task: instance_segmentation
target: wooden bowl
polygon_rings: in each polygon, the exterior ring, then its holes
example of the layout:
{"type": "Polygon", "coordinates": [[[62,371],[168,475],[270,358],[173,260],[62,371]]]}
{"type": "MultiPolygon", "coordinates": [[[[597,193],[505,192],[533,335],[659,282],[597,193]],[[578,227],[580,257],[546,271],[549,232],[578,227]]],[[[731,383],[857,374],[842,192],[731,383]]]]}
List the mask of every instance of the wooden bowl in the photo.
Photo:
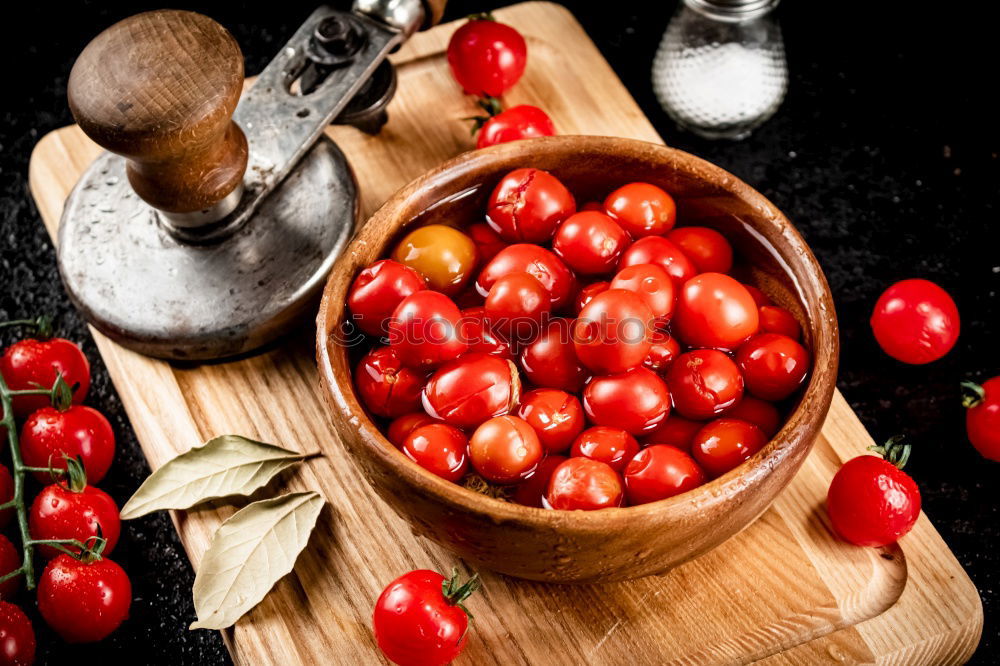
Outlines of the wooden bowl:
{"type": "Polygon", "coordinates": [[[604,582],[631,579],[664,572],[719,545],[758,518],[799,469],[823,423],[834,391],[838,357],[838,333],[832,298],[822,271],[811,251],[786,217],[763,196],[727,172],[689,154],[659,145],[621,138],[561,136],[505,144],[459,156],[401,189],[372,216],[336,265],[327,283],[318,317],[317,352],[322,384],[338,431],[348,451],[379,495],[420,534],[441,544],[471,564],[525,579],[567,583],[604,582]],[[805,389],[780,432],[750,460],[721,477],[685,494],[645,505],[587,512],[546,510],[509,503],[480,494],[434,476],[406,458],[382,434],[360,404],[353,389],[352,372],[357,353],[336,340],[345,322],[345,303],[348,286],[359,271],[386,253],[403,229],[432,222],[481,219],[484,202],[499,179],[511,169],[530,166],[550,171],[566,184],[580,203],[601,198],[613,188],[635,180],[657,184],[676,197],[679,221],[720,229],[752,268],[738,277],[756,284],[778,303],[790,309],[803,326],[804,342],[813,355],[813,369],[805,389]]]}

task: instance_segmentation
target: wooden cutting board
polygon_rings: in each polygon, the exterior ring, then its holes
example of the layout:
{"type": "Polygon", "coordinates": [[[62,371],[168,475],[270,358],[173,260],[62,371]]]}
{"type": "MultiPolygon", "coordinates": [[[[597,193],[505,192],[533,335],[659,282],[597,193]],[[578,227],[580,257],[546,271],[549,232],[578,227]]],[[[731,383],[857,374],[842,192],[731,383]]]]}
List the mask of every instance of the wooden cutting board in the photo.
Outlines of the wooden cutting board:
{"type": "MultiPolygon", "coordinates": [[[[758,522],[716,550],[667,574],[625,584],[573,587],[524,582],[484,572],[484,591],[469,604],[476,617],[462,664],[552,664],[743,663],[763,659],[770,663],[846,662],[928,664],[963,661],[975,650],[982,627],[982,608],[975,588],[925,515],[900,545],[882,549],[853,548],[833,539],[823,505],[828,482],[842,461],[862,453],[872,441],[839,392],[814,450],[795,480],[758,522]]],[[[223,636],[238,664],[377,663],[380,658],[369,627],[373,602],[385,584],[407,570],[423,566],[445,572],[458,563],[450,553],[417,536],[375,496],[348,458],[327,418],[314,364],[312,327],[304,327],[275,348],[243,360],[209,365],[173,365],[137,355],[92,332],[152,468],[216,434],[237,433],[304,451],[321,449],[326,455],[281,478],[268,492],[317,489],[331,502],[296,567],[260,605],[223,636]]],[[[389,109],[390,121],[376,138],[342,126],[328,132],[349,157],[360,183],[365,218],[398,187],[440,162],[472,147],[466,118],[477,111],[450,78],[443,53],[455,22],[418,34],[392,58],[399,72],[399,90],[389,109]]],[[[505,101],[544,105],[562,133],[614,135],[660,142],[659,136],[571,14],[554,3],[525,3],[497,11],[497,16],[525,33],[531,53],[527,73],[505,101]]],[[[31,191],[53,239],[66,195],[99,149],[74,126],[51,132],[35,147],[30,166],[31,191]]],[[[215,527],[235,510],[222,502],[172,517],[196,569],[215,527]]]]}

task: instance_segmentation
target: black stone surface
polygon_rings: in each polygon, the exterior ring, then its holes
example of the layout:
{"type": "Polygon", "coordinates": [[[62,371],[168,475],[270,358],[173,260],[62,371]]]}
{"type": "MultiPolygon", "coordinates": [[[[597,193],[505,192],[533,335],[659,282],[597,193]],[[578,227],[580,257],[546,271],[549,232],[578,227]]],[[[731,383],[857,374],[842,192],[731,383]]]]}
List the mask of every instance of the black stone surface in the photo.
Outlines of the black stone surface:
{"type": "MultiPolygon", "coordinates": [[[[904,432],[915,445],[910,471],[920,485],[927,513],[975,582],[984,601],[986,624],[976,663],[999,662],[1000,556],[999,466],[977,456],[966,440],[957,387],[962,377],[987,378],[1000,373],[995,327],[1000,323],[1000,259],[998,225],[1000,172],[995,105],[996,53],[990,27],[997,24],[982,4],[786,3],[780,8],[791,71],[790,93],[777,115],[749,139],[737,144],[705,142],[679,132],[657,106],[648,81],[652,57],[675,2],[567,2],[666,140],[727,168],[771,198],[797,224],[824,266],[836,299],[843,340],[840,387],[877,441],[904,432]],[[954,294],[962,314],[962,334],[956,349],[943,360],[925,367],[904,366],[879,352],[866,323],[877,294],[892,282],[909,276],[933,279],[954,294]]],[[[65,81],[74,58],[90,38],[112,22],[157,3],[110,1],[20,3],[3,21],[0,123],[0,319],[45,312],[55,316],[59,333],[82,343],[93,365],[94,382],[87,402],[109,415],[118,436],[120,453],[103,487],[122,503],[149,471],[93,343],[60,286],[53,251],[27,191],[27,166],[32,147],[46,132],[72,122],[65,103],[65,81]]],[[[39,641],[38,663],[124,659],[131,663],[221,663],[229,660],[218,633],[185,629],[194,617],[189,591],[194,576],[168,518],[158,515],[129,523],[114,557],[130,572],[136,590],[131,619],[101,646],[68,647],[54,638],[34,611],[32,597],[23,594],[18,601],[32,613],[39,641]]],[[[258,72],[314,6],[313,2],[288,0],[278,3],[232,2],[176,3],[211,15],[232,31],[246,54],[248,74],[258,72]]],[[[497,4],[457,0],[448,7],[449,19],[497,4]]]]}

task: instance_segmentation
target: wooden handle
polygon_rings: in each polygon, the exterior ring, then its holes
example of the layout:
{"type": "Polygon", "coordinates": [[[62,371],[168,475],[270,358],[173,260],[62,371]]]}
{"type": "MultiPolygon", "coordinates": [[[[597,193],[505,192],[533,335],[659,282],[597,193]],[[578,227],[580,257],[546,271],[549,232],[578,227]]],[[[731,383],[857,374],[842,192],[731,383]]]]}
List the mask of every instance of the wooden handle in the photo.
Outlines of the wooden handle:
{"type": "Polygon", "coordinates": [[[438,24],[443,16],[447,2],[447,0],[423,0],[425,11],[425,20],[422,29],[427,29],[438,24]]]}
{"type": "Polygon", "coordinates": [[[237,42],[225,28],[206,16],[187,11],[161,10],[138,14],[109,27],[88,44],[73,66],[68,84],[69,107],[84,133],[107,150],[127,157],[127,176],[138,195],[152,206],[171,213],[189,213],[209,208],[231,193],[241,182],[248,159],[247,139],[231,118],[239,100],[244,77],[243,58],[237,42]]]}

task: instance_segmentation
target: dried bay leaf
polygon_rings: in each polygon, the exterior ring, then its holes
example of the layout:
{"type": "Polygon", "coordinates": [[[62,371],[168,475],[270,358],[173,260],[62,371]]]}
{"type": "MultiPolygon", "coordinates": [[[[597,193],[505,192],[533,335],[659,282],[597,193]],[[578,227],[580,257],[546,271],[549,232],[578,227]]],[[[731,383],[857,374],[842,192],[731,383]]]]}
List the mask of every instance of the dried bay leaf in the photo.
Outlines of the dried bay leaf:
{"type": "Polygon", "coordinates": [[[218,528],[198,568],[193,588],[194,603],[198,620],[190,625],[190,629],[223,629],[232,625],[244,614],[259,603],[278,580],[291,571],[298,556],[305,547],[325,501],[316,491],[289,494],[252,503],[235,513],[218,528]]]}
{"type": "Polygon", "coordinates": [[[247,496],[266,484],[275,476],[309,456],[276,446],[235,435],[224,435],[215,438],[170,460],[148,477],[121,510],[121,518],[128,520],[164,509],[187,509],[208,500],[237,495],[247,496]]]}

